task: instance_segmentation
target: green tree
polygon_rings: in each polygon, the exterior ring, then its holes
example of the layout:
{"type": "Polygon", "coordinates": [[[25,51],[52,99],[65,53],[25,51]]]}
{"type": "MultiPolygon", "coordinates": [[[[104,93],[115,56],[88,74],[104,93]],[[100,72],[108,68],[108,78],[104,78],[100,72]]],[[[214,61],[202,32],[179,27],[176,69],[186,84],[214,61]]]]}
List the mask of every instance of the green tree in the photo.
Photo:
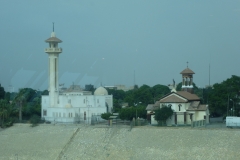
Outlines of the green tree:
{"type": "Polygon", "coordinates": [[[5,91],[3,87],[2,87],[0,83],[0,99],[4,99],[5,95],[5,91]]]}
{"type": "Polygon", "coordinates": [[[123,108],[119,111],[119,115],[120,119],[125,120],[130,120],[130,121],[134,118],[139,118],[137,117],[141,118],[146,119],[147,112],[146,111],[146,107],[142,106],[139,106],[135,107],[131,107],[123,108]]]}
{"type": "Polygon", "coordinates": [[[135,105],[140,102],[145,105],[150,104],[148,103],[153,103],[153,98],[151,90],[151,87],[147,85],[142,85],[140,88],[135,91],[134,96],[134,101],[135,105]]]}
{"type": "Polygon", "coordinates": [[[49,91],[48,90],[44,90],[41,95],[49,95],[49,91]]]}
{"type": "Polygon", "coordinates": [[[40,121],[40,117],[37,115],[33,115],[32,117],[31,115],[30,122],[32,127],[33,127],[37,126],[40,121]]]}
{"type": "Polygon", "coordinates": [[[135,117],[137,112],[135,111],[137,110],[132,107],[128,107],[126,108],[122,108],[119,112],[119,118],[123,120],[130,120],[130,121],[135,117]]]}
{"type": "Polygon", "coordinates": [[[122,102],[124,102],[125,97],[126,93],[122,90],[108,89],[107,88],[108,92],[109,95],[113,95],[113,110],[114,112],[118,112],[121,107],[122,102]]]}
{"type": "Polygon", "coordinates": [[[103,113],[102,115],[101,113],[101,118],[107,120],[109,120],[109,117],[113,115],[110,113],[103,113]]]}
{"type": "Polygon", "coordinates": [[[124,99],[124,102],[127,102],[129,106],[133,106],[135,101],[135,99],[134,94],[135,90],[130,90],[126,92],[126,95],[124,99]]]}
{"type": "Polygon", "coordinates": [[[10,102],[11,98],[11,93],[10,92],[6,92],[5,95],[4,99],[8,102],[10,102]]]}
{"type": "Polygon", "coordinates": [[[17,105],[19,112],[19,120],[21,123],[22,119],[22,112],[23,106],[25,103],[27,99],[28,98],[26,93],[24,89],[20,89],[18,94],[17,95],[14,100],[15,105],[17,105]]]}
{"type": "Polygon", "coordinates": [[[8,106],[6,105],[8,105],[6,100],[0,99],[0,119],[2,123],[1,124],[2,129],[4,126],[4,119],[7,118],[8,114],[7,109],[8,106]]]}
{"type": "Polygon", "coordinates": [[[156,121],[160,124],[160,122],[165,123],[166,123],[166,120],[173,115],[173,111],[170,107],[164,106],[163,107],[158,109],[159,110],[155,110],[155,115],[154,117],[156,121]]]}
{"type": "Polygon", "coordinates": [[[23,88],[22,90],[21,88],[15,97],[13,102],[18,109],[19,111],[19,119],[21,122],[23,118],[25,119],[29,119],[31,116],[35,114],[40,116],[41,114],[41,96],[43,92],[37,91],[30,88],[23,88]]]}
{"type": "Polygon", "coordinates": [[[168,86],[158,84],[154,86],[151,88],[151,91],[153,99],[153,103],[155,103],[156,100],[157,102],[157,100],[165,95],[170,92],[170,90],[168,86]]]}
{"type": "Polygon", "coordinates": [[[220,83],[217,83],[213,85],[213,88],[209,88],[209,97],[208,95],[209,108],[212,116],[216,117],[217,116],[226,116],[227,114],[230,115],[230,109],[234,107],[234,112],[231,113],[235,115],[240,116],[239,113],[240,110],[239,105],[240,100],[239,99],[240,93],[239,95],[240,87],[240,77],[238,76],[233,75],[232,77],[220,83]]]}

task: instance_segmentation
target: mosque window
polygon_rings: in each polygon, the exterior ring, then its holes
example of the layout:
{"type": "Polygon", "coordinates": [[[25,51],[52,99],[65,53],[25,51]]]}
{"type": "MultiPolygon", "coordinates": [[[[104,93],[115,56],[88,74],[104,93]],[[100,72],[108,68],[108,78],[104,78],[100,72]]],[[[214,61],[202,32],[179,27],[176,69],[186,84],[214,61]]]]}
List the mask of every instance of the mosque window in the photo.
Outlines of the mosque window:
{"type": "Polygon", "coordinates": [[[86,120],[86,112],[84,110],[84,120],[86,120]]]}
{"type": "Polygon", "coordinates": [[[61,113],[59,113],[59,117],[61,117],[61,113]]]}
{"type": "Polygon", "coordinates": [[[65,117],[65,113],[63,113],[63,117],[65,117]]]}
{"type": "Polygon", "coordinates": [[[69,112],[69,117],[71,117],[71,114],[69,112]]]}
{"type": "Polygon", "coordinates": [[[71,99],[70,100],[69,98],[68,103],[71,104],[71,99]]]}
{"type": "Polygon", "coordinates": [[[47,116],[47,110],[43,110],[43,116],[47,116]]]}
{"type": "Polygon", "coordinates": [[[85,103],[85,98],[84,100],[84,105],[85,103]]]}
{"type": "Polygon", "coordinates": [[[97,99],[97,103],[99,103],[99,99],[97,99]]]}

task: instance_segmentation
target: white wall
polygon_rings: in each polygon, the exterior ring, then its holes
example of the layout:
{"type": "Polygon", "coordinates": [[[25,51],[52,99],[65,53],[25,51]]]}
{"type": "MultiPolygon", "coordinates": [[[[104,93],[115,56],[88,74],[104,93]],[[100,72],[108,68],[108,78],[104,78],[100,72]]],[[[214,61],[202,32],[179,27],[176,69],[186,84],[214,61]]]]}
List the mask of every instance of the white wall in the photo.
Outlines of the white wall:
{"type": "Polygon", "coordinates": [[[59,98],[59,102],[58,107],[50,107],[50,105],[49,96],[42,96],[42,118],[44,118],[49,121],[54,122],[52,121],[59,122],[73,122],[81,120],[84,121],[84,112],[86,115],[86,119],[85,121],[89,120],[92,115],[100,115],[107,112],[106,102],[108,103],[109,109],[111,112],[113,102],[112,101],[112,95],[106,96],[83,95],[60,95],[59,98]],[[44,110],[47,115],[44,115],[44,110]],[[71,106],[72,107],[67,107],[67,106],[71,106]]]}

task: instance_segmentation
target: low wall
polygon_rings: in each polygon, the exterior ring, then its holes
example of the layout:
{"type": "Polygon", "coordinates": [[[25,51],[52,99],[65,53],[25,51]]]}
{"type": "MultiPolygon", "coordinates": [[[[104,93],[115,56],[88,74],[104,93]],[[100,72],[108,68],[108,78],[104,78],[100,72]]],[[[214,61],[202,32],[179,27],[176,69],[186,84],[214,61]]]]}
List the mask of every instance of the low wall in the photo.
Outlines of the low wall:
{"type": "Polygon", "coordinates": [[[223,121],[223,117],[213,117],[215,118],[210,118],[210,123],[222,123],[223,121]]]}

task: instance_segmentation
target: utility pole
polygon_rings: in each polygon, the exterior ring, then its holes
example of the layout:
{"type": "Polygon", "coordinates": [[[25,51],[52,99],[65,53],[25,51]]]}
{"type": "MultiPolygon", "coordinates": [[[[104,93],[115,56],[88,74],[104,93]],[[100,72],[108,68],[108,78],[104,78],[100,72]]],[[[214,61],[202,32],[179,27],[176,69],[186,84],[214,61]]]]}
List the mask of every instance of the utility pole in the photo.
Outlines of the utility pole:
{"type": "Polygon", "coordinates": [[[228,95],[228,99],[227,112],[227,116],[228,116],[229,104],[229,92],[228,95]]]}

